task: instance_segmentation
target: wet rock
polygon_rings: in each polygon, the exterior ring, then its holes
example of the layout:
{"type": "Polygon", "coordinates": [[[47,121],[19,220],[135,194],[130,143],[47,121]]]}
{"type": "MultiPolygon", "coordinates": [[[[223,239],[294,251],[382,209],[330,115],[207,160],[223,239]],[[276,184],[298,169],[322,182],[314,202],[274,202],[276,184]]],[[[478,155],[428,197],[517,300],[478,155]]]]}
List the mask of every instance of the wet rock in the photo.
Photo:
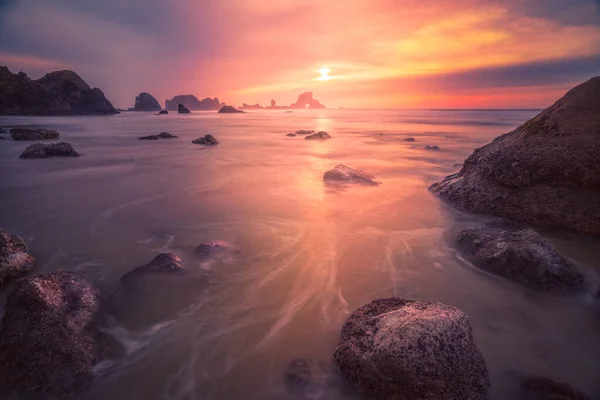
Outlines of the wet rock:
{"type": "Polygon", "coordinates": [[[218,113],[244,113],[244,111],[240,110],[237,109],[232,106],[228,106],[226,105],[219,109],[218,113]]]}
{"type": "Polygon", "coordinates": [[[144,136],[137,139],[139,140],[157,140],[159,139],[158,135],[147,135],[149,136],[144,136]]]}
{"type": "Polygon", "coordinates": [[[150,93],[142,92],[136,97],[134,106],[133,111],[158,111],[162,109],[158,101],[150,93]]]}
{"type": "Polygon", "coordinates": [[[308,135],[313,134],[316,132],[313,130],[298,130],[294,133],[297,135],[308,135]]]}
{"type": "Polygon", "coordinates": [[[28,272],[32,269],[35,263],[35,259],[28,251],[25,241],[19,235],[12,235],[8,232],[0,228],[0,285],[10,278],[16,275],[28,272]]]}
{"type": "Polygon", "coordinates": [[[528,377],[523,380],[522,385],[523,388],[526,392],[529,400],[592,400],[588,396],[580,392],[567,384],[557,382],[547,378],[541,377],[528,377]]]}
{"type": "Polygon", "coordinates": [[[467,211],[498,216],[534,225],[566,229],[585,234],[600,235],[600,164],[597,159],[600,152],[600,77],[595,77],[571,90],[553,105],[513,131],[498,137],[484,147],[477,149],[467,158],[461,171],[430,186],[431,190],[457,207],[467,211]]]}
{"type": "Polygon", "coordinates": [[[415,138],[411,137],[407,137],[407,138],[402,139],[407,142],[414,142],[416,141],[415,138]]]}
{"type": "Polygon", "coordinates": [[[134,285],[145,284],[150,281],[152,281],[165,276],[177,276],[185,274],[186,271],[183,267],[183,263],[181,259],[172,253],[161,253],[148,263],[138,267],[127,273],[121,277],[121,282],[127,285],[134,285]]]}
{"type": "Polygon", "coordinates": [[[18,391],[24,398],[51,398],[76,393],[87,387],[92,382],[92,368],[96,359],[97,347],[91,327],[98,307],[98,294],[89,282],[79,273],[63,271],[24,279],[17,282],[8,296],[0,334],[0,388],[18,391]]]}
{"type": "Polygon", "coordinates": [[[476,400],[488,398],[489,378],[485,362],[481,353],[474,342],[468,316],[457,309],[440,303],[405,300],[397,298],[376,300],[354,311],[342,328],[340,343],[334,353],[334,361],[342,374],[358,393],[369,399],[410,400],[425,399],[465,399],[476,400]]]}
{"type": "Polygon", "coordinates": [[[425,150],[438,151],[440,150],[440,147],[436,145],[426,145],[424,148],[425,150]]]}
{"type": "Polygon", "coordinates": [[[297,135],[293,133],[289,133],[285,136],[292,137],[296,137],[297,135]]]}
{"type": "Polygon", "coordinates": [[[374,186],[379,184],[379,182],[375,181],[374,177],[361,170],[356,170],[344,165],[339,164],[334,168],[324,173],[323,180],[327,183],[344,183],[353,184],[372,185],[374,186]]]}
{"type": "Polygon", "coordinates": [[[161,132],[160,134],[156,135],[151,135],[138,138],[138,140],[150,140],[169,139],[176,138],[178,137],[167,132],[161,132]]]}
{"type": "Polygon", "coordinates": [[[36,128],[12,128],[10,132],[12,139],[19,141],[38,140],[59,139],[59,132],[52,130],[36,128]]]}
{"type": "Polygon", "coordinates": [[[550,245],[539,235],[531,229],[524,229],[513,223],[506,221],[496,221],[477,227],[463,230],[457,236],[456,241],[458,248],[462,255],[476,267],[491,273],[499,275],[528,287],[540,290],[551,291],[558,291],[581,288],[584,282],[584,277],[550,245]]]}
{"type": "Polygon", "coordinates": [[[231,251],[233,250],[231,245],[224,241],[207,241],[197,246],[194,251],[196,255],[205,257],[209,257],[231,251]]]}
{"type": "Polygon", "coordinates": [[[309,135],[305,137],[305,140],[322,140],[331,139],[331,137],[327,132],[323,131],[319,131],[319,132],[309,135]]]}
{"type": "Polygon", "coordinates": [[[212,146],[213,145],[218,145],[220,142],[210,134],[208,134],[203,137],[198,138],[192,141],[192,143],[197,144],[212,146]]]}
{"type": "Polygon", "coordinates": [[[63,142],[51,144],[34,144],[27,147],[20,156],[20,158],[27,159],[40,158],[63,157],[78,157],[79,155],[69,143],[63,142]]]}
{"type": "Polygon", "coordinates": [[[162,110],[157,114],[160,115],[164,115],[170,113],[166,110],[162,110]]]}
{"type": "Polygon", "coordinates": [[[192,112],[182,104],[178,104],[178,113],[181,114],[188,114],[192,112]]]}

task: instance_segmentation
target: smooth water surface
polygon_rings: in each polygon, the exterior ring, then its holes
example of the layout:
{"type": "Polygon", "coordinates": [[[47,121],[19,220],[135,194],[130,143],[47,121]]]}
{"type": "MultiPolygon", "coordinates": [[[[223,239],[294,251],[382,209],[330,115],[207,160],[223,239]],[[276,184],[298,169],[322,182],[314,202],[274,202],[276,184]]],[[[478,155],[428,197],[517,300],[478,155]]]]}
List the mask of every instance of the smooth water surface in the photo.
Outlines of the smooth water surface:
{"type": "Polygon", "coordinates": [[[394,296],[443,302],[460,308],[471,317],[474,333],[490,370],[492,399],[515,399],[519,374],[539,374],[567,382],[593,396],[600,396],[600,311],[591,294],[598,289],[600,242],[563,233],[541,232],[589,278],[585,294],[571,296],[553,296],[534,292],[477,270],[459,258],[451,246],[452,233],[487,219],[455,211],[427,191],[428,185],[460,169],[460,164],[474,150],[532,117],[536,111],[407,111],[299,110],[291,113],[260,111],[231,115],[195,111],[192,115],[133,113],[107,117],[0,117],[0,126],[31,125],[60,130],[62,140],[70,142],[83,156],[71,159],[22,160],[17,157],[30,142],[0,141],[0,226],[25,237],[38,261],[38,274],[61,269],[85,271],[105,293],[118,293],[118,306],[110,308],[105,330],[123,345],[127,355],[97,365],[95,383],[82,399],[293,399],[297,398],[350,399],[357,397],[337,378],[331,357],[342,325],[349,312],[375,298],[394,296]],[[118,280],[126,272],[167,250],[179,255],[195,277],[206,277],[149,297],[124,292],[118,280]],[[383,183],[377,187],[328,188],[322,183],[323,172],[339,164],[366,170],[383,183]],[[194,258],[194,247],[206,240],[227,240],[238,250],[210,262],[194,258]],[[299,358],[311,366],[311,382],[301,394],[285,383],[288,365],[299,358]],[[333,138],[322,143],[284,135],[299,129],[327,130],[333,138]],[[222,144],[208,148],[190,141],[211,132],[222,144]],[[140,141],[136,138],[165,131],[180,137],[174,140],[140,141]],[[439,145],[441,151],[425,151],[424,145],[439,145]]]}

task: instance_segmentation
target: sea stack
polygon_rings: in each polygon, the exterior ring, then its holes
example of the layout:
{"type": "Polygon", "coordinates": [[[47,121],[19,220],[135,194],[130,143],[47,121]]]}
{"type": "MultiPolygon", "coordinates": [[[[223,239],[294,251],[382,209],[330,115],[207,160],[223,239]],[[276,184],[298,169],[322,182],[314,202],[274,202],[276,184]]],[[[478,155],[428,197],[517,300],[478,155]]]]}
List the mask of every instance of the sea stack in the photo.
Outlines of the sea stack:
{"type": "Polygon", "coordinates": [[[178,107],[178,113],[181,114],[188,114],[192,112],[182,104],[179,104],[178,107]]]}
{"type": "Polygon", "coordinates": [[[462,210],[499,216],[533,225],[565,229],[584,234],[600,235],[600,107],[600,77],[595,77],[571,90],[553,105],[513,131],[498,137],[486,146],[477,149],[468,157],[459,173],[449,176],[430,187],[431,191],[462,210]]]}
{"type": "Polygon", "coordinates": [[[162,109],[158,101],[150,93],[142,92],[137,96],[135,100],[135,104],[133,109],[130,110],[134,111],[159,111],[162,109]]]}

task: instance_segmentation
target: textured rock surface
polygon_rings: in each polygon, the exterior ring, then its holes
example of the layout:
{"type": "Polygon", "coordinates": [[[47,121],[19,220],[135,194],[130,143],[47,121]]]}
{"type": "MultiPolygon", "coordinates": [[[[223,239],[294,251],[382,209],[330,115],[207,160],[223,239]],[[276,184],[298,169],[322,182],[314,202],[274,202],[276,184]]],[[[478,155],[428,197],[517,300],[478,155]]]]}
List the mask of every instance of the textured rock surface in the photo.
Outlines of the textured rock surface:
{"type": "Polygon", "coordinates": [[[313,130],[298,130],[294,133],[297,135],[308,135],[313,134],[316,132],[313,130]]]}
{"type": "Polygon", "coordinates": [[[461,231],[457,236],[456,240],[460,253],[478,268],[501,276],[529,287],[542,290],[555,291],[581,288],[584,282],[584,277],[536,232],[530,229],[524,229],[513,223],[505,221],[490,222],[482,226],[461,231]]]}
{"type": "Polygon", "coordinates": [[[319,131],[319,132],[312,134],[309,135],[305,137],[305,140],[322,140],[331,139],[331,137],[328,133],[323,131],[319,131]]]}
{"type": "Polygon", "coordinates": [[[440,303],[412,301],[394,298],[376,300],[356,310],[349,318],[342,328],[340,343],[334,354],[334,361],[347,381],[365,398],[381,400],[430,400],[434,399],[457,400],[487,399],[489,380],[484,358],[474,342],[468,316],[457,309],[440,303]]]}
{"type": "Polygon", "coordinates": [[[185,106],[183,104],[179,104],[177,110],[179,114],[188,114],[192,112],[185,106]]]}
{"type": "Polygon", "coordinates": [[[169,111],[173,111],[177,110],[178,104],[182,104],[187,108],[191,110],[217,110],[224,104],[220,102],[218,98],[206,98],[199,100],[196,96],[189,94],[191,95],[179,95],[174,97],[170,100],[165,100],[165,109],[169,111]]]}
{"type": "Polygon", "coordinates": [[[90,88],[88,84],[74,72],[66,70],[52,72],[37,80],[31,80],[25,73],[12,74],[7,67],[0,66],[0,115],[81,115],[98,114],[103,115],[119,113],[106,98],[101,90],[97,88],[90,88]]]}
{"type": "Polygon", "coordinates": [[[232,250],[232,248],[230,244],[224,241],[208,241],[199,245],[195,249],[195,254],[206,257],[212,256],[232,250]]]}
{"type": "Polygon", "coordinates": [[[591,400],[588,396],[580,392],[567,384],[556,382],[547,378],[541,377],[529,377],[523,380],[522,387],[526,391],[528,400],[591,400]]]}
{"type": "Polygon", "coordinates": [[[192,143],[196,144],[207,145],[215,145],[219,144],[219,141],[210,134],[208,134],[203,137],[198,138],[192,141],[192,143]]]}
{"type": "Polygon", "coordinates": [[[19,235],[12,235],[8,232],[0,228],[0,285],[13,276],[30,271],[33,267],[35,263],[35,258],[30,254],[24,241],[19,235]]]}
{"type": "Polygon", "coordinates": [[[219,109],[218,113],[244,113],[244,111],[236,109],[234,107],[226,105],[219,109]]]}
{"type": "Polygon", "coordinates": [[[38,158],[63,157],[78,157],[79,155],[73,148],[69,143],[63,142],[51,144],[34,144],[27,147],[19,157],[25,159],[38,158]]]}
{"type": "Polygon", "coordinates": [[[14,128],[9,131],[13,140],[21,141],[36,140],[59,139],[59,132],[54,130],[43,129],[37,128],[14,128]]]}
{"type": "Polygon", "coordinates": [[[339,164],[334,168],[324,173],[323,180],[327,183],[344,183],[353,184],[370,185],[374,186],[380,184],[374,178],[374,177],[361,170],[356,170],[344,165],[339,164]]]}
{"type": "Polygon", "coordinates": [[[152,140],[167,139],[171,139],[176,138],[178,137],[167,132],[161,132],[160,134],[154,135],[150,135],[138,138],[138,140],[152,140]]]}
{"type": "Polygon", "coordinates": [[[132,111],[160,111],[162,108],[157,100],[150,93],[142,92],[137,96],[135,100],[135,104],[132,111]]]}
{"type": "Polygon", "coordinates": [[[600,164],[598,157],[600,150],[600,77],[596,77],[576,87],[555,103],[537,116],[513,131],[498,137],[489,144],[476,150],[466,160],[460,172],[447,177],[442,181],[431,186],[432,191],[463,210],[495,215],[531,224],[566,229],[586,234],[600,235],[600,164]]]}
{"type": "Polygon", "coordinates": [[[133,285],[144,284],[160,276],[177,275],[185,274],[186,271],[183,267],[183,263],[181,259],[172,253],[161,253],[148,263],[138,267],[122,276],[120,281],[127,285],[133,285]]]}
{"type": "Polygon", "coordinates": [[[0,387],[16,391],[22,394],[24,398],[49,398],[78,392],[90,384],[92,379],[92,367],[95,361],[97,349],[92,326],[98,303],[98,296],[96,291],[81,274],[70,272],[58,272],[47,275],[43,275],[19,280],[8,296],[0,334],[0,387]]]}

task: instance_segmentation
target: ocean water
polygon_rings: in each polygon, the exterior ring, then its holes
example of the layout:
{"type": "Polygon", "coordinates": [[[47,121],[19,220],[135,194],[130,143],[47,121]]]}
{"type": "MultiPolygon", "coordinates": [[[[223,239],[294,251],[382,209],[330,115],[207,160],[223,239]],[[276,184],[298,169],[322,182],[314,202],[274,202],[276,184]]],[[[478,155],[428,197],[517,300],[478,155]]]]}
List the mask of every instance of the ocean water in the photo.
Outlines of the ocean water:
{"type": "Polygon", "coordinates": [[[63,141],[70,142],[83,157],[69,159],[23,160],[17,158],[29,142],[0,141],[0,226],[25,237],[38,262],[37,274],[63,269],[84,271],[104,293],[112,294],[104,329],[123,349],[95,367],[95,383],[81,399],[211,400],[232,399],[356,399],[356,395],[341,382],[331,361],[341,326],[351,311],[375,298],[394,296],[442,302],[460,308],[470,316],[475,338],[486,359],[491,378],[491,399],[518,399],[518,378],[523,374],[542,375],[572,384],[592,396],[600,397],[600,308],[593,295],[599,288],[600,241],[559,232],[539,231],[587,276],[586,292],[571,296],[540,294],[477,270],[457,255],[451,244],[454,232],[490,219],[457,211],[428,192],[428,185],[457,170],[470,152],[531,118],[537,111],[468,111],[406,110],[400,111],[300,110],[294,112],[258,111],[235,115],[196,111],[192,115],[131,113],[107,117],[0,117],[0,126],[37,126],[59,130],[63,141]],[[119,285],[120,276],[166,250],[179,255],[194,278],[175,288],[167,284],[158,294],[128,292],[119,285]],[[322,183],[323,172],[339,164],[366,170],[383,184],[376,187],[328,188],[322,183]],[[194,247],[206,240],[226,240],[236,250],[208,263],[194,257],[194,247]],[[289,384],[287,369],[294,360],[303,360],[310,369],[310,380],[301,388],[289,384]],[[333,138],[322,143],[284,135],[299,129],[327,130],[333,138]],[[192,144],[191,140],[211,132],[222,144],[209,148],[192,144]],[[138,137],[165,131],[180,137],[174,140],[138,141],[138,137]],[[439,145],[440,151],[424,151],[424,145],[439,145]]]}

